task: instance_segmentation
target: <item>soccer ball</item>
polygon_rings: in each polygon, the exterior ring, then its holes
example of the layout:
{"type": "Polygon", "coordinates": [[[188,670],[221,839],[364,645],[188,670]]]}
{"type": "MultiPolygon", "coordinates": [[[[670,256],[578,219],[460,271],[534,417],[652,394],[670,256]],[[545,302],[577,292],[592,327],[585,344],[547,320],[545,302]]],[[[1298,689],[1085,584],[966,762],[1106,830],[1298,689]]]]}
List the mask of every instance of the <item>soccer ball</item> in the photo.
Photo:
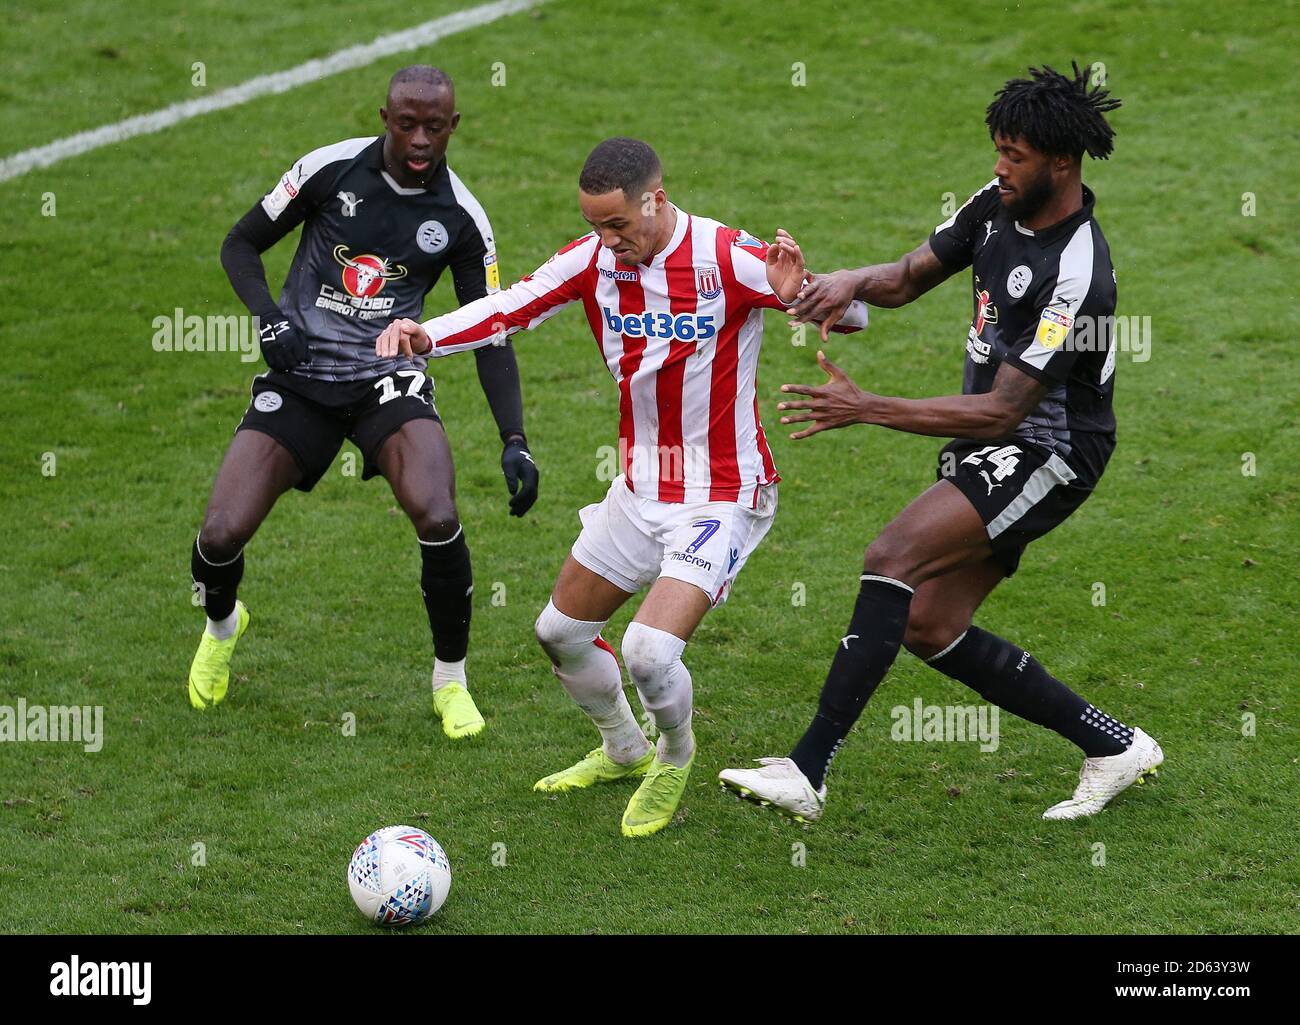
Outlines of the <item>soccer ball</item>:
{"type": "Polygon", "coordinates": [[[354,852],[348,870],[349,889],[356,906],[367,919],[379,925],[400,926],[427,921],[442,907],[448,895],[451,883],[451,870],[447,856],[437,841],[421,829],[403,825],[396,825],[379,829],[366,838],[354,852]]]}

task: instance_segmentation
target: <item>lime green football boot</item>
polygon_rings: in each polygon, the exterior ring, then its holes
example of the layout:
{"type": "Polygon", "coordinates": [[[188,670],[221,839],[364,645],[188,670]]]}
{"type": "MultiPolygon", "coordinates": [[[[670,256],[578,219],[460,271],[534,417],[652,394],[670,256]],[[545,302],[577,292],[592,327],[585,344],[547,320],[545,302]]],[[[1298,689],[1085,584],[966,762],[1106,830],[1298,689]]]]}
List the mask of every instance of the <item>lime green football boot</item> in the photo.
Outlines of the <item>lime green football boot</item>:
{"type": "Polygon", "coordinates": [[[654,760],[653,748],[640,758],[630,763],[625,764],[613,761],[604,751],[602,747],[598,747],[574,765],[547,776],[535,783],[533,789],[542,792],[561,792],[589,787],[595,784],[642,776],[647,772],[654,760]]]}
{"type": "Polygon", "coordinates": [[[235,635],[227,640],[218,640],[205,630],[190,668],[188,686],[190,702],[195,709],[204,710],[221,702],[226,696],[229,680],[230,661],[237,643],[249,626],[250,615],[242,601],[237,601],[238,625],[235,635]]]}
{"type": "Polygon", "coordinates": [[[444,732],[450,739],[458,739],[476,736],[485,729],[485,721],[465,686],[459,683],[448,683],[433,692],[433,703],[434,709],[441,719],[444,732]]]}
{"type": "Polygon", "coordinates": [[[644,780],[629,802],[622,818],[621,826],[622,834],[627,837],[649,836],[661,830],[670,823],[683,796],[694,759],[694,752],[685,767],[678,767],[655,758],[644,780]]]}

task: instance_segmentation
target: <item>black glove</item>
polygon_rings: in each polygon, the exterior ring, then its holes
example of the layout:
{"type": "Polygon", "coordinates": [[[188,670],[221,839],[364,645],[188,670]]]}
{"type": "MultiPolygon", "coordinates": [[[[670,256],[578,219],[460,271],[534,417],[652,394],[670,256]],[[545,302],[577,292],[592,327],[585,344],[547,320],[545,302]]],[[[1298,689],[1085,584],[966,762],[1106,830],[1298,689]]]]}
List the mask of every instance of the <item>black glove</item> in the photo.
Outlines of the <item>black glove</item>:
{"type": "Polygon", "coordinates": [[[508,488],[512,496],[509,503],[511,515],[521,517],[532,507],[538,496],[539,471],[527,447],[526,440],[518,436],[514,436],[506,444],[502,455],[501,464],[508,488]]]}
{"type": "Polygon", "coordinates": [[[310,349],[307,342],[286,318],[278,310],[268,315],[259,317],[259,330],[261,351],[268,366],[275,371],[287,371],[300,364],[310,362],[310,349]]]}

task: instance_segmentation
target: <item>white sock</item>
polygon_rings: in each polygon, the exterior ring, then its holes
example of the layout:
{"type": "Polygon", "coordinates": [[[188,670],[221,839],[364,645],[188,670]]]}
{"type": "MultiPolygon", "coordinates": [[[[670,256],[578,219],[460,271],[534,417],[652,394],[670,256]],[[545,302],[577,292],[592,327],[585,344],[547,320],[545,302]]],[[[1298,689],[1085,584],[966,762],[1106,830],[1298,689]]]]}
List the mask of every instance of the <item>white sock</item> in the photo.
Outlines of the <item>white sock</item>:
{"type": "Polygon", "coordinates": [[[686,766],[695,749],[692,726],[693,690],[691,675],[680,658],[686,642],[672,634],[634,621],[629,625],[622,642],[624,662],[646,709],[652,716],[660,733],[657,749],[658,759],[680,767],[686,766]]]}
{"type": "Polygon", "coordinates": [[[465,659],[454,662],[444,662],[435,658],[435,663],[432,675],[432,690],[436,692],[444,686],[450,683],[457,683],[466,687],[465,659]]]}
{"type": "Polygon", "coordinates": [[[537,638],[552,662],[553,671],[573,700],[590,718],[601,734],[605,753],[614,761],[626,764],[644,756],[649,749],[649,743],[633,715],[622,685],[622,677],[616,657],[599,635],[604,623],[576,620],[564,615],[549,601],[536,623],[537,638]]]}
{"type": "Polygon", "coordinates": [[[237,634],[239,618],[237,605],[229,616],[221,620],[207,619],[206,632],[218,640],[228,640],[237,634]]]}

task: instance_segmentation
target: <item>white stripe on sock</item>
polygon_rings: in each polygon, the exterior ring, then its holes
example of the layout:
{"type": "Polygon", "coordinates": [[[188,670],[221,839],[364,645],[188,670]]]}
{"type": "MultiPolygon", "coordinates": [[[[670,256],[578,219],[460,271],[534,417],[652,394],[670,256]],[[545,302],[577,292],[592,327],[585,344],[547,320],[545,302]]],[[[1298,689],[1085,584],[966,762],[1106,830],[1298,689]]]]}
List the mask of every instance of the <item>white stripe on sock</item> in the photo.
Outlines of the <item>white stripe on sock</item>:
{"type": "Polygon", "coordinates": [[[202,551],[199,541],[201,534],[196,537],[196,549],[202,561],[215,568],[227,566],[238,560],[244,549],[242,545],[234,557],[229,560],[222,562],[214,562],[206,557],[202,551]]]}
{"type": "Polygon", "coordinates": [[[940,652],[923,660],[927,663],[931,663],[941,658],[953,650],[964,638],[968,634],[968,630],[963,632],[959,636],[940,652]]]}
{"type": "Polygon", "coordinates": [[[447,545],[455,541],[461,534],[463,530],[463,525],[458,525],[457,531],[449,538],[443,541],[427,541],[417,538],[420,545],[432,547],[447,545]]]}
{"type": "Polygon", "coordinates": [[[881,575],[867,574],[863,574],[860,578],[861,581],[874,581],[886,583],[893,585],[905,590],[910,594],[915,594],[914,588],[896,579],[881,575]]]}

